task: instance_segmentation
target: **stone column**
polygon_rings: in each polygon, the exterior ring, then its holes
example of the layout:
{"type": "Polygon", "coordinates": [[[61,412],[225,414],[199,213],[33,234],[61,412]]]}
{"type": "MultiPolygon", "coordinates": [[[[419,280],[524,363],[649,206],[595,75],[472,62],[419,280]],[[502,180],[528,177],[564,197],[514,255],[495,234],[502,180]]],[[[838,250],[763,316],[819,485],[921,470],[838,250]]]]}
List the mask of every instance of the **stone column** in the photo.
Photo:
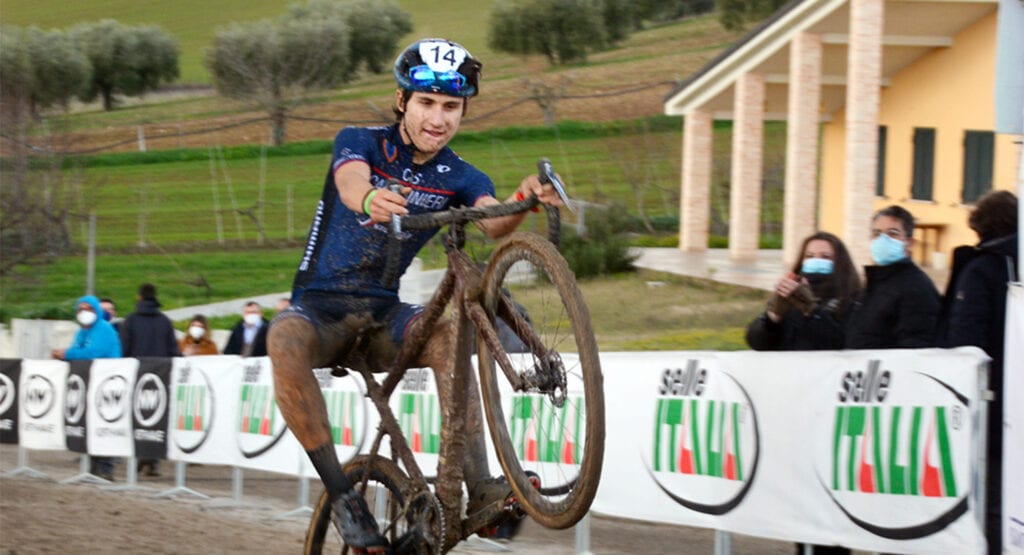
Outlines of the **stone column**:
{"type": "Polygon", "coordinates": [[[783,255],[784,267],[789,267],[802,256],[800,249],[803,240],[817,230],[817,177],[820,97],[822,44],[820,35],[808,33],[799,33],[790,44],[790,56],[785,184],[783,226],[783,255]]]}
{"type": "Polygon", "coordinates": [[[878,120],[881,78],[881,44],[883,24],[884,0],[850,0],[850,37],[848,55],[846,102],[846,143],[843,204],[844,208],[843,238],[856,264],[870,264],[869,227],[875,192],[877,160],[878,120]]]}
{"type": "Polygon", "coordinates": [[[680,202],[680,223],[679,250],[691,252],[703,252],[707,250],[709,230],[710,194],[712,163],[712,119],[709,112],[702,110],[695,110],[685,115],[684,126],[682,172],[682,188],[680,202]]]}
{"type": "Polygon", "coordinates": [[[763,132],[765,85],[763,76],[747,72],[738,78],[735,85],[734,118],[732,145],[730,208],[729,221],[729,251],[731,259],[739,262],[756,260],[759,243],[760,211],[762,192],[763,132]]]}

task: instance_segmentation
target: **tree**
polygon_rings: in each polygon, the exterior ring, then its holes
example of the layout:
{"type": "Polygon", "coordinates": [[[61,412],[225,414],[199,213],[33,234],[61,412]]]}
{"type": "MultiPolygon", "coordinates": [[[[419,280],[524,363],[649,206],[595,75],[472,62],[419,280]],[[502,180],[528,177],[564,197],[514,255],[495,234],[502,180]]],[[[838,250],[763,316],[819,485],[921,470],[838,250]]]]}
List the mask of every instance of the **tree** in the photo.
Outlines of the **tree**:
{"type": "Polygon", "coordinates": [[[346,3],[335,0],[310,0],[306,5],[291,5],[289,16],[296,19],[311,18],[320,18],[336,13],[342,14],[349,27],[350,35],[349,43],[352,71],[358,71],[362,66],[372,73],[378,74],[390,69],[392,60],[399,47],[398,40],[413,30],[411,17],[396,4],[390,1],[358,0],[346,3]]]}
{"type": "Polygon", "coordinates": [[[39,117],[41,111],[54,106],[66,107],[68,101],[81,90],[88,77],[90,69],[89,62],[66,35],[59,31],[44,31],[35,27],[23,28],[4,26],[0,31],[0,93],[5,107],[4,114],[8,125],[26,116],[39,117]],[[17,114],[9,110],[19,110],[17,114]]]}
{"type": "Polygon", "coordinates": [[[91,101],[101,96],[105,110],[113,110],[116,102],[115,95],[138,96],[157,89],[162,82],[171,82],[179,76],[178,60],[179,50],[176,40],[156,26],[148,25],[129,27],[110,19],[97,22],[81,24],[72,28],[71,33],[80,50],[86,55],[92,66],[92,75],[87,87],[81,95],[82,100],[91,101]]]}
{"type": "Polygon", "coordinates": [[[294,5],[286,15],[276,21],[266,20],[244,25],[238,24],[217,31],[212,48],[207,51],[205,62],[219,93],[229,97],[258,102],[270,116],[274,145],[284,143],[287,113],[310,91],[333,88],[348,82],[363,64],[370,72],[381,72],[388,66],[396,49],[396,41],[411,30],[411,18],[392,3],[360,0],[353,3],[334,0],[312,0],[304,5],[294,5]]]}
{"type": "Polygon", "coordinates": [[[588,52],[608,46],[608,33],[605,26],[603,0],[512,0],[497,4],[491,14],[489,33],[489,45],[495,50],[515,54],[543,54],[552,65],[586,60],[588,52]]]}

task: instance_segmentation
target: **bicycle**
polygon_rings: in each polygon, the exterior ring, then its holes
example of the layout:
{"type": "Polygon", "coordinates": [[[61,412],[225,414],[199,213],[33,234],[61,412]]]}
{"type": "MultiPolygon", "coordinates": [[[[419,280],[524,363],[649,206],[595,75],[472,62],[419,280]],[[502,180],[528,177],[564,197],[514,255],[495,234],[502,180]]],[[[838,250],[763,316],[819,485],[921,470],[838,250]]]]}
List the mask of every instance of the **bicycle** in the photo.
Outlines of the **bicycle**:
{"type": "MultiPolygon", "coordinates": [[[[366,385],[366,395],[381,417],[369,454],[357,456],[344,465],[344,470],[371,507],[378,507],[382,533],[390,540],[392,553],[445,553],[470,535],[487,531],[506,518],[528,515],[544,526],[559,529],[571,527],[588,512],[600,479],[604,444],[603,380],[589,313],[566,262],[555,246],[560,228],[558,209],[547,207],[549,240],[534,233],[516,231],[502,240],[483,271],[465,251],[465,225],[482,219],[525,212],[540,204],[536,197],[482,208],[454,208],[447,211],[406,216],[392,221],[389,241],[394,245],[403,230],[449,226],[444,238],[448,266],[443,278],[421,317],[425,321],[405,341],[380,382],[373,373],[382,367],[367,359],[366,330],[356,335],[344,366],[361,374],[366,385]],[[451,308],[456,336],[453,392],[465,391],[470,379],[472,342],[475,337],[485,420],[513,497],[490,504],[462,518],[462,453],[456,444],[444,459],[458,464],[439,464],[434,495],[387,401],[447,308],[451,308]],[[506,354],[496,332],[496,318],[501,318],[529,349],[525,354],[506,354]],[[511,299],[513,291],[518,302],[531,307],[533,326],[515,309],[511,299]],[[379,454],[386,437],[390,456],[379,454]],[[503,395],[513,412],[506,418],[503,395]],[[520,457],[531,459],[525,469],[520,457]]],[[[330,504],[325,491],[316,504],[306,536],[305,553],[348,551],[332,522],[330,504]]],[[[456,435],[466,433],[466,402],[458,402],[443,426],[456,435]]],[[[568,200],[548,161],[539,161],[541,177],[554,183],[564,201],[568,200]]]]}

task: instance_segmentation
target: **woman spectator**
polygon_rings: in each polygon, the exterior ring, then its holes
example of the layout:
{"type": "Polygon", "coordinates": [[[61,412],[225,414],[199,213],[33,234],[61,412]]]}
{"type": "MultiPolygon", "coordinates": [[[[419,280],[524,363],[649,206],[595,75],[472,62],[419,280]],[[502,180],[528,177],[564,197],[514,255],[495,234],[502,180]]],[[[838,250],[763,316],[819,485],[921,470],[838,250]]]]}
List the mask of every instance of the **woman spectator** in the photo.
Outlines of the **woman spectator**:
{"type": "Polygon", "coordinates": [[[942,303],[935,343],[940,347],[977,346],[984,350],[992,360],[989,365],[989,389],[995,394],[988,408],[988,426],[986,478],[986,536],[990,553],[1001,553],[1003,426],[1005,322],[1006,300],[1009,282],[1020,280],[1018,253],[1018,200],[1013,193],[1004,190],[991,192],[979,199],[968,220],[969,227],[978,234],[978,245],[957,247],[954,251],[950,280],[942,303]]]}
{"type": "Polygon", "coordinates": [[[848,251],[840,239],[831,233],[817,232],[804,240],[801,250],[802,256],[789,273],[779,280],[766,310],[749,324],[746,335],[747,344],[754,350],[823,350],[844,348],[844,330],[843,321],[852,302],[860,290],[860,280],[848,251]]]}
{"type": "Polygon", "coordinates": [[[202,314],[197,314],[190,321],[185,335],[179,342],[179,348],[183,356],[202,355],[215,355],[219,354],[218,348],[211,338],[207,320],[202,314]]]}

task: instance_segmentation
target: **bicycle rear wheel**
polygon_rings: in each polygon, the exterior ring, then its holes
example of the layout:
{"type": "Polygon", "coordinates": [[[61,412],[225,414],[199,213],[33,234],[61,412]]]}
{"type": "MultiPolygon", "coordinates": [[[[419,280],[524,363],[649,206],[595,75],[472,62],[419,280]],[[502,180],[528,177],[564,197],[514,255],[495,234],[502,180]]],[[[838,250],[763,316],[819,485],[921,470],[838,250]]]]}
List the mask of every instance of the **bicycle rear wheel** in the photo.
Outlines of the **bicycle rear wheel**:
{"type": "MultiPolygon", "coordinates": [[[[416,496],[411,481],[395,463],[388,459],[378,456],[361,455],[354,458],[345,467],[346,474],[358,490],[362,491],[370,509],[374,514],[382,532],[392,545],[413,525],[424,516],[420,509],[433,510],[433,497],[428,490],[424,495],[416,496]]],[[[305,541],[304,554],[311,555],[325,553],[350,553],[339,531],[332,521],[332,511],[326,491],[320,495],[312,514],[305,541]]],[[[427,554],[437,552],[430,546],[431,540],[418,540],[406,545],[403,553],[427,554]]],[[[432,535],[438,532],[436,528],[429,531],[432,535]]]]}
{"type": "Polygon", "coordinates": [[[488,263],[483,285],[484,307],[492,323],[501,319],[510,323],[502,332],[518,337],[522,353],[505,353],[504,348],[490,347],[482,334],[478,334],[478,363],[487,422],[502,467],[523,509],[543,526],[560,529],[570,527],[586,514],[596,492],[602,467],[604,443],[603,381],[599,358],[588,311],[565,260],[550,242],[533,233],[514,233],[497,248],[488,263]],[[533,381],[534,386],[515,393],[501,363],[506,356],[512,372],[533,381]],[[532,322],[528,324],[510,312],[511,300],[524,307],[532,322]],[[539,475],[541,488],[535,489],[527,470],[539,475]]]}

